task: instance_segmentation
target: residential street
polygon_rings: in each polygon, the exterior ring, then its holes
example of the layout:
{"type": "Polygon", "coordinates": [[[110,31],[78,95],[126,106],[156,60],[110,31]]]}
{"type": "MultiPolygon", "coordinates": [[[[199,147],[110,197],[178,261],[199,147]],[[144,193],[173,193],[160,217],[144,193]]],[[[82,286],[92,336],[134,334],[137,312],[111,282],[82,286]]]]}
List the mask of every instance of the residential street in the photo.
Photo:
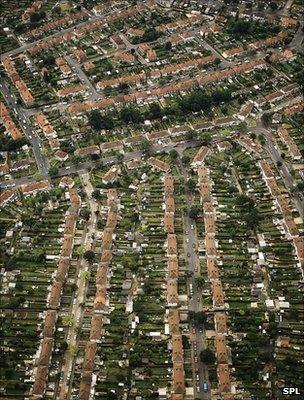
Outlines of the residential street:
{"type": "MultiPolygon", "coordinates": [[[[256,134],[263,134],[265,137],[267,150],[272,160],[274,165],[276,166],[278,162],[282,164],[279,170],[285,185],[287,189],[292,190],[295,186],[295,181],[291,174],[285,161],[281,156],[281,154],[278,149],[278,145],[277,145],[273,135],[270,130],[264,128],[261,121],[259,121],[258,126],[249,130],[256,134]]],[[[297,210],[302,217],[304,217],[304,200],[302,194],[298,193],[292,193],[291,198],[297,210]]]]}
{"type": "MultiPolygon", "coordinates": [[[[202,311],[202,305],[201,303],[202,293],[195,283],[195,278],[200,276],[200,269],[198,253],[198,246],[195,220],[191,219],[188,214],[190,210],[192,201],[192,195],[185,187],[186,202],[188,207],[188,213],[185,213],[183,222],[184,224],[184,245],[186,260],[188,264],[188,270],[191,275],[188,279],[189,310],[190,310],[196,313],[202,311]]],[[[207,383],[209,387],[208,369],[200,360],[200,354],[204,347],[204,331],[196,327],[191,321],[190,326],[191,353],[193,369],[193,378],[196,395],[197,398],[204,399],[211,399],[210,392],[204,392],[203,387],[204,383],[207,383]]],[[[188,177],[188,173],[185,167],[182,167],[183,175],[186,183],[188,177]]]]}
{"type": "Polygon", "coordinates": [[[101,96],[96,90],[94,86],[83,71],[80,65],[75,59],[68,55],[65,55],[65,58],[70,66],[77,74],[79,78],[85,87],[89,95],[89,99],[95,101],[93,100],[97,100],[102,97],[101,96]]]}
{"type": "Polygon", "coordinates": [[[18,105],[17,100],[10,90],[7,85],[1,77],[0,79],[0,91],[5,99],[7,103],[13,111],[20,124],[25,135],[31,144],[39,171],[41,174],[43,179],[47,178],[48,174],[48,163],[46,157],[43,156],[41,150],[41,145],[39,139],[33,129],[29,116],[25,113],[20,105],[18,105]]]}
{"type": "MultiPolygon", "coordinates": [[[[81,256],[77,265],[77,289],[72,306],[71,312],[72,322],[71,326],[69,328],[67,337],[68,349],[65,353],[62,372],[63,372],[63,377],[60,383],[60,399],[62,400],[66,399],[66,394],[70,399],[70,387],[69,383],[73,380],[75,365],[75,355],[72,349],[77,349],[77,330],[81,327],[84,309],[82,305],[85,301],[88,282],[87,274],[89,274],[90,266],[86,260],[81,256]]],[[[90,181],[90,177],[88,173],[79,174],[87,197],[87,202],[89,206],[91,214],[89,221],[84,227],[84,233],[81,245],[86,249],[93,248],[93,239],[96,228],[96,212],[98,209],[98,203],[92,199],[93,187],[90,181]]],[[[57,398],[55,393],[54,400],[57,398]]]]}

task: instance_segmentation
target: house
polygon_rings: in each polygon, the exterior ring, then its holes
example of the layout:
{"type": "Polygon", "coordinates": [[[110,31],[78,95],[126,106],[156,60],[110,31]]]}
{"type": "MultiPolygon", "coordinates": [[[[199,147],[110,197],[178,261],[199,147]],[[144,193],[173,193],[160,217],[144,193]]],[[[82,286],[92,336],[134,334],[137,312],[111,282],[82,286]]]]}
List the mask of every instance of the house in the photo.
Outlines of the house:
{"type": "Polygon", "coordinates": [[[174,192],[174,180],[172,175],[170,174],[165,174],[164,177],[164,190],[165,196],[172,196],[174,192]]]}
{"type": "Polygon", "coordinates": [[[57,319],[57,311],[53,310],[47,310],[45,314],[44,325],[44,327],[42,333],[43,337],[50,338],[52,338],[54,333],[56,321],[57,319]]]}
{"type": "Polygon", "coordinates": [[[92,379],[92,373],[89,371],[84,371],[82,374],[79,391],[79,400],[89,400],[90,396],[92,379]]]}
{"type": "Polygon", "coordinates": [[[110,41],[114,44],[116,48],[120,49],[120,50],[125,48],[126,47],[124,42],[120,36],[119,34],[114,34],[110,36],[110,41]]]}
{"type": "Polygon", "coordinates": [[[9,165],[6,160],[3,164],[0,164],[0,176],[4,175],[8,173],[9,173],[9,165]]]}
{"type": "Polygon", "coordinates": [[[60,302],[61,293],[63,284],[61,283],[63,282],[54,281],[51,287],[51,290],[48,297],[48,301],[47,304],[49,309],[51,309],[55,310],[59,308],[60,302]]]}
{"type": "Polygon", "coordinates": [[[165,212],[164,219],[164,223],[165,231],[168,233],[174,233],[174,214],[171,212],[165,212]]]}
{"type": "Polygon", "coordinates": [[[179,314],[179,310],[175,309],[170,309],[168,315],[168,320],[170,333],[171,335],[180,333],[179,325],[180,321],[179,314]]]}
{"type": "Polygon", "coordinates": [[[207,259],[207,267],[208,277],[210,280],[215,279],[219,279],[219,270],[217,266],[217,263],[215,258],[212,258],[208,256],[207,259]]]}
{"type": "Polygon", "coordinates": [[[115,140],[117,141],[113,141],[104,143],[103,142],[100,146],[102,152],[110,151],[115,150],[123,150],[123,141],[121,140],[115,140]]]}
{"type": "Polygon", "coordinates": [[[119,166],[115,165],[116,166],[112,166],[104,175],[102,179],[103,184],[107,185],[107,184],[115,182],[118,178],[119,174],[121,173],[121,169],[119,166]]]}
{"type": "Polygon", "coordinates": [[[204,146],[202,146],[198,151],[193,160],[191,164],[191,165],[193,168],[197,168],[198,166],[202,165],[205,159],[209,152],[209,151],[208,147],[204,146]]]}
{"type": "Polygon", "coordinates": [[[215,343],[216,355],[218,364],[228,364],[228,354],[226,340],[225,336],[220,334],[217,334],[215,338],[215,343]]]}
{"type": "Polygon", "coordinates": [[[44,181],[34,182],[30,183],[21,185],[18,187],[19,191],[26,196],[30,194],[32,194],[34,195],[40,191],[50,190],[50,184],[48,180],[42,180],[44,181]]]}
{"type": "Polygon", "coordinates": [[[144,162],[140,159],[133,159],[131,160],[130,160],[124,163],[127,169],[132,170],[140,168],[144,165],[144,162]]]}
{"type": "Polygon", "coordinates": [[[69,259],[65,258],[60,258],[57,268],[55,277],[56,281],[64,283],[69,269],[70,263],[69,259]]]}
{"type": "Polygon", "coordinates": [[[167,240],[166,244],[167,248],[167,256],[177,255],[177,239],[175,234],[168,234],[167,236],[167,240]]]}
{"type": "Polygon", "coordinates": [[[219,334],[226,334],[227,332],[227,318],[226,314],[221,312],[217,312],[216,314],[215,312],[215,324],[216,332],[219,334]]]}
{"type": "Polygon", "coordinates": [[[143,140],[143,136],[139,135],[135,135],[137,136],[131,136],[123,140],[124,145],[129,146],[137,145],[141,144],[142,140],[143,140]]]}
{"type": "Polygon", "coordinates": [[[168,130],[161,130],[163,131],[158,131],[154,132],[146,133],[146,136],[149,141],[156,142],[160,140],[169,138],[170,136],[168,130]]]}
{"type": "Polygon", "coordinates": [[[91,323],[90,335],[89,338],[90,342],[99,342],[101,338],[101,336],[103,325],[103,319],[102,315],[95,314],[92,316],[91,323]]]}
{"type": "Polygon", "coordinates": [[[179,273],[178,260],[176,255],[172,255],[174,256],[170,256],[169,255],[167,264],[168,266],[168,279],[176,279],[179,277],[179,273]]]}
{"type": "Polygon", "coordinates": [[[178,291],[178,284],[176,279],[169,279],[167,282],[167,306],[170,307],[175,307],[177,306],[179,302],[178,291]]]}
{"type": "Polygon", "coordinates": [[[41,344],[41,348],[40,355],[39,359],[38,364],[42,366],[48,366],[50,361],[54,340],[53,338],[43,338],[41,344]]]}
{"type": "Polygon", "coordinates": [[[215,307],[224,305],[224,296],[221,282],[217,280],[218,281],[212,281],[212,285],[213,301],[215,307]]]}
{"type": "Polygon", "coordinates": [[[42,130],[46,138],[48,139],[57,137],[57,133],[55,131],[53,127],[48,120],[45,115],[41,112],[40,112],[36,114],[35,117],[36,122],[38,125],[42,130]]]}
{"type": "Polygon", "coordinates": [[[176,137],[185,134],[191,130],[191,127],[188,125],[183,125],[181,126],[177,126],[170,128],[169,129],[170,135],[174,137],[176,137]]]}
{"type": "Polygon", "coordinates": [[[179,333],[175,334],[172,334],[171,338],[172,352],[172,359],[173,363],[179,362],[183,362],[183,354],[182,335],[179,333]]]}
{"type": "Polygon", "coordinates": [[[210,213],[206,214],[207,213],[204,213],[204,217],[205,231],[206,234],[215,234],[216,232],[215,222],[215,218],[214,214],[210,213]]]}
{"type": "Polygon", "coordinates": [[[1,194],[0,192],[0,206],[3,207],[6,205],[16,197],[16,192],[10,189],[6,189],[8,190],[4,190],[1,194]]]}
{"type": "Polygon", "coordinates": [[[92,373],[94,366],[95,362],[95,358],[97,350],[97,343],[95,342],[88,341],[85,349],[85,353],[83,365],[83,370],[86,371],[91,371],[92,373]]]}
{"type": "Polygon", "coordinates": [[[242,121],[244,121],[248,116],[251,112],[253,110],[254,104],[251,100],[249,100],[241,107],[240,111],[237,116],[242,121]]]}
{"type": "Polygon", "coordinates": [[[69,75],[71,73],[71,69],[66,60],[63,57],[59,57],[55,59],[55,62],[56,64],[64,75],[69,75]]]}
{"type": "Polygon", "coordinates": [[[34,384],[31,393],[32,396],[29,398],[32,400],[42,398],[43,395],[45,390],[48,376],[48,367],[46,366],[39,365],[36,371],[34,384]]]}
{"type": "Polygon", "coordinates": [[[172,196],[166,196],[165,199],[165,211],[168,213],[174,213],[175,211],[175,204],[174,197],[172,196]]]}
{"type": "Polygon", "coordinates": [[[231,148],[231,143],[228,141],[220,141],[217,143],[217,147],[219,151],[225,151],[231,148]]]}
{"type": "Polygon", "coordinates": [[[157,170],[163,172],[167,172],[170,170],[170,166],[169,164],[158,159],[154,157],[150,157],[147,161],[147,162],[152,168],[152,170],[157,170]]]}
{"type": "Polygon", "coordinates": [[[231,388],[231,384],[229,372],[229,368],[227,364],[219,364],[217,370],[219,385],[219,389],[220,393],[230,392],[231,388]]]}
{"type": "Polygon", "coordinates": [[[57,93],[59,97],[63,97],[73,95],[71,96],[77,95],[80,93],[86,92],[85,91],[86,89],[84,85],[82,84],[76,84],[78,85],[73,85],[65,87],[64,87],[61,89],[57,90],[57,93]]]}
{"type": "Polygon", "coordinates": [[[179,394],[184,395],[185,391],[185,374],[184,369],[183,362],[175,362],[173,365],[173,391],[175,394],[179,394]]]}
{"type": "Polygon", "coordinates": [[[219,127],[230,126],[236,125],[239,124],[239,120],[237,118],[229,117],[222,117],[214,120],[214,125],[219,127]]]}
{"type": "Polygon", "coordinates": [[[301,152],[300,151],[297,145],[294,141],[290,136],[286,128],[282,127],[279,127],[278,132],[279,136],[282,141],[287,147],[292,158],[296,161],[300,161],[302,158],[301,152]]]}
{"type": "Polygon", "coordinates": [[[34,0],[27,9],[23,12],[22,17],[22,21],[24,22],[28,22],[30,19],[31,15],[37,11],[41,7],[42,3],[42,1],[40,0],[34,0]]]}
{"type": "Polygon", "coordinates": [[[3,102],[0,101],[0,119],[2,119],[3,124],[5,128],[12,138],[14,140],[22,139],[23,135],[21,132],[16,126],[10,115],[8,110],[3,102]]]}
{"type": "Polygon", "coordinates": [[[91,146],[90,146],[82,148],[76,149],[74,153],[77,156],[83,157],[89,155],[96,154],[100,154],[100,150],[99,146],[95,145],[91,146]]]}
{"type": "Polygon", "coordinates": [[[65,152],[61,150],[57,150],[54,154],[55,159],[59,160],[57,161],[61,161],[63,162],[67,160],[68,158],[68,154],[65,152]]]}

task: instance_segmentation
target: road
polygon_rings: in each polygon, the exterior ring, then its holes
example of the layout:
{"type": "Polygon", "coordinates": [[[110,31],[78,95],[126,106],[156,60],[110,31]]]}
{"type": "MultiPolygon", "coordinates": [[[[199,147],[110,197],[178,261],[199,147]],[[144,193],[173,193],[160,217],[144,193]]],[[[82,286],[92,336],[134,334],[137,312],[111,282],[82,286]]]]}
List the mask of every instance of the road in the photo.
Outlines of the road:
{"type": "Polygon", "coordinates": [[[222,54],[213,47],[207,43],[199,33],[196,35],[198,39],[205,48],[210,51],[213,55],[221,60],[221,64],[224,68],[228,68],[235,63],[229,61],[225,58],[224,58],[222,54]]]}
{"type": "MultiPolygon", "coordinates": [[[[60,168],[57,176],[60,177],[73,174],[82,173],[87,171],[96,166],[100,162],[104,165],[110,165],[115,163],[118,161],[116,156],[111,156],[103,158],[98,161],[86,161],[82,162],[77,165],[69,167],[60,168]]],[[[164,146],[160,144],[151,147],[151,155],[156,154],[163,151],[166,152],[170,152],[170,150],[175,149],[179,152],[183,152],[187,148],[197,147],[202,144],[201,140],[192,140],[187,142],[181,142],[178,144],[172,142],[168,145],[164,146]]],[[[17,186],[21,184],[29,183],[34,181],[35,179],[31,177],[23,177],[23,178],[7,181],[0,182],[0,188],[4,189],[17,186]]],[[[125,153],[123,157],[123,161],[127,161],[144,156],[144,152],[140,150],[131,152],[125,153]]]]}
{"type": "Polygon", "coordinates": [[[145,65],[148,65],[148,62],[142,56],[139,52],[138,49],[138,45],[135,45],[131,44],[125,35],[126,34],[121,33],[120,36],[120,37],[123,41],[126,47],[127,52],[128,51],[135,50],[137,56],[140,62],[145,65]]]}
{"type": "Polygon", "coordinates": [[[304,53],[303,42],[304,35],[303,30],[304,25],[303,21],[301,21],[297,31],[289,45],[289,47],[290,47],[299,52],[304,53]]]}
{"type": "Polygon", "coordinates": [[[71,67],[77,74],[83,84],[86,88],[88,93],[89,93],[89,99],[94,101],[100,99],[101,95],[97,92],[95,88],[87,76],[83,71],[80,65],[75,59],[68,55],[65,55],[65,58],[68,63],[71,67]]]}
{"type": "Polygon", "coordinates": [[[38,135],[34,131],[30,120],[28,114],[26,114],[21,106],[17,104],[17,100],[15,96],[11,92],[6,83],[1,77],[0,80],[0,91],[10,108],[14,113],[26,137],[30,143],[32,147],[36,162],[40,173],[43,179],[48,179],[48,162],[46,158],[42,154],[40,141],[38,135]]]}
{"type": "MultiPolygon", "coordinates": [[[[202,294],[201,289],[198,288],[195,283],[195,278],[200,276],[200,272],[199,257],[197,252],[198,246],[195,221],[189,217],[189,213],[192,201],[192,196],[186,188],[185,185],[185,194],[187,206],[187,214],[186,212],[183,219],[184,227],[184,247],[185,253],[188,263],[188,270],[191,276],[188,279],[188,285],[189,311],[192,311],[196,313],[202,311],[202,306],[201,302],[202,294]]],[[[210,392],[203,392],[202,389],[204,383],[208,383],[209,388],[208,368],[200,360],[200,354],[204,347],[204,329],[200,329],[197,327],[190,321],[189,327],[190,331],[191,349],[191,356],[192,360],[195,397],[206,400],[210,400],[210,392]]],[[[182,167],[185,184],[188,178],[188,173],[184,167],[182,167]]]]}
{"type": "Polygon", "coordinates": [[[25,51],[37,44],[42,40],[48,40],[55,37],[62,36],[66,33],[71,32],[88,24],[89,23],[104,19],[105,18],[115,13],[117,11],[111,11],[111,12],[98,15],[99,16],[92,16],[87,20],[64,29],[60,30],[60,31],[29,43],[24,44],[21,46],[17,48],[4,53],[0,55],[0,60],[8,56],[12,56],[16,55],[25,51]]]}
{"type": "MultiPolygon", "coordinates": [[[[60,394],[59,399],[63,400],[70,397],[70,393],[71,389],[70,382],[73,382],[73,378],[75,365],[75,354],[70,350],[77,347],[77,332],[82,323],[84,308],[81,306],[85,301],[88,283],[85,273],[89,272],[89,266],[82,256],[77,265],[77,291],[73,303],[71,311],[71,316],[73,317],[71,326],[69,328],[67,337],[68,349],[65,353],[62,372],[64,373],[60,385],[60,394]]],[[[87,202],[89,206],[91,215],[89,220],[84,229],[85,230],[81,244],[86,248],[93,248],[93,240],[97,219],[98,203],[92,199],[92,194],[94,189],[90,181],[90,177],[88,173],[83,173],[79,175],[87,197],[87,202]]],[[[58,398],[56,392],[54,399],[58,398]]]]}

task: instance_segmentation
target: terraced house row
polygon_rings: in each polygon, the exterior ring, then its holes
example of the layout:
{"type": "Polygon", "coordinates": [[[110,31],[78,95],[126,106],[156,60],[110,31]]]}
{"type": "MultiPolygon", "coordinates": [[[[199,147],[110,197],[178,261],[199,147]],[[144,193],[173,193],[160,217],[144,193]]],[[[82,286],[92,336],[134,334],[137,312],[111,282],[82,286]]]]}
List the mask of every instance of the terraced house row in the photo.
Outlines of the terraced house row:
{"type": "Polygon", "coordinates": [[[164,226],[167,236],[166,246],[167,250],[167,300],[169,328],[171,339],[172,353],[173,373],[172,392],[170,396],[171,400],[183,400],[185,395],[185,380],[184,361],[182,336],[179,327],[180,323],[178,305],[179,307],[178,284],[179,271],[178,262],[178,257],[177,240],[174,227],[175,204],[174,199],[174,181],[173,176],[169,173],[164,174],[164,197],[165,203],[164,226]]]}
{"type": "Polygon", "coordinates": [[[47,307],[44,313],[44,327],[42,333],[42,337],[39,349],[36,356],[37,362],[35,366],[33,379],[34,383],[31,392],[30,399],[34,400],[43,398],[48,380],[49,367],[53,349],[54,341],[53,337],[60,304],[62,290],[67,276],[74,243],[74,237],[79,210],[81,202],[76,189],[69,189],[70,205],[65,217],[65,226],[61,251],[53,282],[50,289],[47,302],[47,307]]]}
{"type": "Polygon", "coordinates": [[[219,71],[212,72],[208,74],[202,74],[197,78],[182,80],[175,84],[164,85],[159,88],[153,88],[148,91],[139,91],[126,95],[115,96],[100,100],[94,101],[88,101],[80,103],[78,102],[70,104],[67,111],[72,114],[87,111],[95,108],[102,109],[112,106],[124,104],[136,101],[146,100],[150,100],[165,96],[174,93],[187,91],[192,88],[214,82],[217,82],[227,78],[235,76],[239,74],[246,73],[258,68],[260,69],[265,67],[265,62],[258,59],[219,71]]]}
{"type": "MultiPolygon", "coordinates": [[[[217,370],[219,386],[218,388],[220,393],[231,393],[231,382],[229,368],[228,347],[226,342],[227,328],[227,318],[225,312],[226,306],[225,301],[225,297],[222,286],[220,275],[220,271],[218,263],[219,255],[217,250],[216,235],[216,215],[213,196],[212,195],[212,183],[209,176],[209,172],[204,164],[198,167],[198,177],[200,194],[204,215],[205,237],[205,250],[208,278],[211,284],[212,289],[213,305],[215,329],[215,347],[217,362],[217,370]]],[[[234,398],[230,396],[224,398],[234,398]]]]}
{"type": "Polygon", "coordinates": [[[97,269],[96,278],[96,291],[91,322],[90,336],[85,349],[79,393],[79,400],[88,400],[94,391],[94,385],[96,382],[96,378],[94,379],[93,372],[95,368],[95,359],[99,343],[101,342],[101,337],[103,325],[103,319],[105,319],[109,305],[109,301],[107,293],[109,270],[111,259],[113,237],[118,217],[118,207],[119,199],[116,189],[108,189],[107,193],[108,203],[107,201],[108,211],[106,225],[103,234],[101,259],[97,269]]]}

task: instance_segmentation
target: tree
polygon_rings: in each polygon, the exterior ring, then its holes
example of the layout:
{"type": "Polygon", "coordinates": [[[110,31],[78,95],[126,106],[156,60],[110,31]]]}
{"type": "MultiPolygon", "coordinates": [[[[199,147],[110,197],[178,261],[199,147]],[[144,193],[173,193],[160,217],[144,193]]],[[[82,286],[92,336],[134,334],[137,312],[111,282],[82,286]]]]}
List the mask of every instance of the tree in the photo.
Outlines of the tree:
{"type": "Polygon", "coordinates": [[[274,2],[274,1],[270,3],[269,6],[273,12],[274,11],[277,10],[278,6],[276,2],[274,2]]]}
{"type": "Polygon", "coordinates": [[[207,349],[202,350],[200,354],[200,360],[204,363],[208,365],[210,365],[214,364],[216,359],[215,360],[215,355],[213,351],[209,348],[205,348],[207,349]]]}
{"type": "Polygon", "coordinates": [[[196,323],[200,326],[202,326],[206,323],[207,319],[207,314],[206,314],[203,312],[197,312],[195,315],[195,319],[196,323]]]}
{"type": "Polygon", "coordinates": [[[40,21],[41,20],[45,18],[46,14],[44,11],[37,11],[32,14],[31,13],[30,19],[31,23],[35,23],[40,21]]]}
{"type": "Polygon", "coordinates": [[[142,117],[140,111],[136,108],[131,106],[129,107],[125,107],[121,110],[120,115],[121,120],[126,123],[130,123],[130,122],[134,123],[138,123],[142,121],[142,117]]]}
{"type": "Polygon", "coordinates": [[[83,209],[82,211],[81,209],[80,216],[86,221],[88,221],[90,218],[91,214],[89,210],[87,209],[83,209]]]}
{"type": "Polygon", "coordinates": [[[52,178],[58,175],[59,170],[57,166],[51,166],[49,169],[49,174],[52,178]]]}
{"type": "Polygon", "coordinates": [[[81,246],[76,247],[75,252],[77,255],[82,255],[84,252],[84,246],[83,246],[79,245],[81,246]]]}
{"type": "Polygon", "coordinates": [[[82,271],[81,274],[82,277],[87,281],[90,279],[91,273],[90,271],[82,271]]]}
{"type": "Polygon", "coordinates": [[[172,48],[172,42],[168,41],[166,42],[164,47],[166,51],[170,51],[172,48]]]}
{"type": "Polygon", "coordinates": [[[200,276],[198,277],[196,277],[195,280],[195,285],[198,287],[196,288],[201,288],[199,289],[203,288],[204,284],[204,278],[200,276]]]}
{"type": "Polygon", "coordinates": [[[90,250],[89,250],[85,251],[85,252],[83,256],[86,261],[90,263],[94,263],[93,262],[95,258],[95,254],[94,251],[90,250]]]}
{"type": "Polygon", "coordinates": [[[154,41],[160,37],[161,36],[161,32],[158,32],[154,27],[150,27],[146,29],[144,33],[141,37],[135,37],[133,41],[133,43],[147,42],[154,41]]]}
{"type": "Polygon", "coordinates": [[[90,125],[96,130],[104,129],[108,130],[113,129],[114,125],[114,123],[112,119],[108,116],[103,116],[100,112],[99,110],[92,110],[89,114],[88,118],[89,120],[90,125]]]}
{"type": "Polygon", "coordinates": [[[53,54],[47,53],[44,57],[43,55],[42,61],[45,66],[48,66],[55,65],[55,56],[54,58],[53,54]]]}
{"type": "Polygon", "coordinates": [[[146,139],[144,139],[141,143],[141,148],[144,152],[144,153],[148,155],[150,153],[151,149],[151,142],[146,139]]]}
{"type": "Polygon", "coordinates": [[[270,113],[264,113],[261,118],[262,122],[263,122],[264,126],[268,127],[270,124],[272,120],[272,117],[270,113]]]}
{"type": "Polygon", "coordinates": [[[190,178],[186,183],[186,189],[191,192],[193,192],[195,190],[196,186],[196,184],[195,180],[194,180],[190,178]]]}
{"type": "Polygon", "coordinates": [[[184,155],[181,160],[184,165],[189,165],[190,161],[190,157],[188,155],[184,155]]]}
{"type": "Polygon", "coordinates": [[[73,317],[70,315],[64,315],[62,318],[62,324],[65,326],[70,326],[72,325],[73,317]]]}
{"type": "Polygon", "coordinates": [[[201,211],[199,206],[192,206],[190,209],[189,213],[189,217],[193,219],[196,219],[198,216],[200,212],[201,211]]]}
{"type": "Polygon", "coordinates": [[[68,349],[68,343],[65,341],[61,343],[60,348],[61,351],[64,352],[68,349]]]}
{"type": "Polygon", "coordinates": [[[178,153],[175,149],[171,149],[169,153],[170,159],[172,163],[176,162],[176,161],[178,157],[178,153]]]}
{"type": "Polygon", "coordinates": [[[149,110],[150,116],[152,119],[157,119],[161,117],[162,115],[162,110],[159,104],[154,102],[149,106],[149,110]]]}
{"type": "Polygon", "coordinates": [[[100,199],[101,197],[100,190],[96,189],[92,192],[92,197],[95,199],[100,199]]]}
{"type": "Polygon", "coordinates": [[[282,161],[278,160],[276,163],[277,167],[280,168],[281,168],[283,164],[282,165],[282,161]]]}

